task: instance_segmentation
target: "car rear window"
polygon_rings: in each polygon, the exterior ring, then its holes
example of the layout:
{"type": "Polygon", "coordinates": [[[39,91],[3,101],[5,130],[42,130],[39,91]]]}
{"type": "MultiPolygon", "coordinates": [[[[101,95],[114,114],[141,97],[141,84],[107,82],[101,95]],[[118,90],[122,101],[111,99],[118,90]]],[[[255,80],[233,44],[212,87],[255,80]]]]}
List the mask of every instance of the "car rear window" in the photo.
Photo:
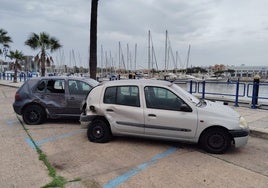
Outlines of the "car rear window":
{"type": "Polygon", "coordinates": [[[103,102],[107,104],[111,104],[124,105],[129,106],[140,107],[139,90],[137,86],[113,86],[115,87],[110,87],[106,88],[104,95],[104,100],[103,102]]]}

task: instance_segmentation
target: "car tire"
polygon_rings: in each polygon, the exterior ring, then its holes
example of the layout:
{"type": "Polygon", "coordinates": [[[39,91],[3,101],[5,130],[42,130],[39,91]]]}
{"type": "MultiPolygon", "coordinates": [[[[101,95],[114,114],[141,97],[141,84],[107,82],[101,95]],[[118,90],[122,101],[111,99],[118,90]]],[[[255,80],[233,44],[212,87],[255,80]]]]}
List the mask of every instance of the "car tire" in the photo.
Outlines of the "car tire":
{"type": "Polygon", "coordinates": [[[112,136],[108,123],[105,121],[101,119],[96,119],[92,121],[92,122],[89,126],[87,132],[87,134],[89,141],[94,142],[100,143],[104,143],[109,142],[112,136]]]}
{"type": "Polygon", "coordinates": [[[201,145],[207,152],[215,154],[220,154],[225,153],[230,146],[231,144],[231,138],[227,131],[223,129],[219,128],[211,128],[205,131],[201,136],[200,143],[201,145]]]}
{"type": "Polygon", "coordinates": [[[30,105],[24,108],[23,112],[22,116],[25,123],[29,125],[35,125],[42,124],[46,118],[46,114],[44,109],[41,106],[37,105],[30,105]]]}

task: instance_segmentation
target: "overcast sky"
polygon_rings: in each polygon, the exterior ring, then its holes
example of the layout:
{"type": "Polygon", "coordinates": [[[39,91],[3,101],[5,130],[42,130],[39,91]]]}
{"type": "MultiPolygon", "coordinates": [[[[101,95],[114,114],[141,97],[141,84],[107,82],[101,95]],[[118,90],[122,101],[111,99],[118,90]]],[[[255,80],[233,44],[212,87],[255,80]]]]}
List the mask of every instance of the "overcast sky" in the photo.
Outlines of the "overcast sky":
{"type": "MultiPolygon", "coordinates": [[[[188,46],[191,45],[189,60],[189,66],[207,66],[216,64],[233,65],[268,65],[268,0],[123,0],[99,0],[98,13],[98,66],[111,62],[118,67],[119,42],[120,42],[124,58],[125,66],[135,69],[135,44],[137,44],[136,69],[148,68],[148,31],[151,30],[152,41],[156,60],[153,66],[163,70],[165,66],[165,32],[168,31],[168,44],[169,49],[168,68],[185,68],[187,56],[188,46]],[[176,60],[176,51],[178,52],[177,64],[173,59],[171,51],[176,60]],[[103,46],[103,60],[101,64],[101,46],[103,46]],[[129,56],[127,56],[127,44],[129,48],[129,56]]],[[[61,50],[52,54],[57,64],[78,65],[88,66],[89,46],[91,0],[66,0],[62,1],[48,0],[0,0],[0,28],[5,29],[12,38],[11,50],[20,50],[26,55],[35,55],[39,51],[34,51],[23,44],[32,32],[39,33],[44,31],[58,39],[63,46],[61,50]]]]}

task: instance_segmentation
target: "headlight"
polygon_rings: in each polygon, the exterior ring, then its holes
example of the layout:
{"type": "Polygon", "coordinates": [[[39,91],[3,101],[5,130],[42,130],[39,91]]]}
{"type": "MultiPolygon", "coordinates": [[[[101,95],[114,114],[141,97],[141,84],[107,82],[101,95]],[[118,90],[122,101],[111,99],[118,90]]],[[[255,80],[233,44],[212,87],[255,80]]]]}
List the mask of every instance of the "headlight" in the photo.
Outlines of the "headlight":
{"type": "Polygon", "coordinates": [[[248,128],[247,122],[244,117],[241,116],[240,119],[240,127],[243,128],[248,128]]]}

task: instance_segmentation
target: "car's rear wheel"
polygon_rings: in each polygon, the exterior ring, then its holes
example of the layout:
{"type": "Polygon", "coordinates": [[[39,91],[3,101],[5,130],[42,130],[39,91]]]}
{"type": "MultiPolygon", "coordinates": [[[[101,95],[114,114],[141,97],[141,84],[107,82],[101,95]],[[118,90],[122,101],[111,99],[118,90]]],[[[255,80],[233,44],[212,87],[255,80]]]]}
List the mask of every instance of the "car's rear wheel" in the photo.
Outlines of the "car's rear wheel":
{"type": "Polygon", "coordinates": [[[218,128],[213,128],[209,129],[201,135],[200,142],[201,145],[207,152],[216,154],[220,154],[226,152],[226,150],[230,147],[231,143],[231,138],[227,131],[223,129],[216,127],[218,128]]]}
{"type": "Polygon", "coordinates": [[[96,119],[92,121],[92,122],[89,126],[87,132],[88,139],[92,142],[102,143],[106,143],[106,142],[110,141],[110,140],[112,136],[108,123],[102,119],[96,119]]]}
{"type": "Polygon", "coordinates": [[[35,125],[43,123],[46,118],[46,114],[44,109],[41,106],[37,105],[30,105],[24,108],[23,112],[22,116],[25,123],[29,125],[35,125]]]}

